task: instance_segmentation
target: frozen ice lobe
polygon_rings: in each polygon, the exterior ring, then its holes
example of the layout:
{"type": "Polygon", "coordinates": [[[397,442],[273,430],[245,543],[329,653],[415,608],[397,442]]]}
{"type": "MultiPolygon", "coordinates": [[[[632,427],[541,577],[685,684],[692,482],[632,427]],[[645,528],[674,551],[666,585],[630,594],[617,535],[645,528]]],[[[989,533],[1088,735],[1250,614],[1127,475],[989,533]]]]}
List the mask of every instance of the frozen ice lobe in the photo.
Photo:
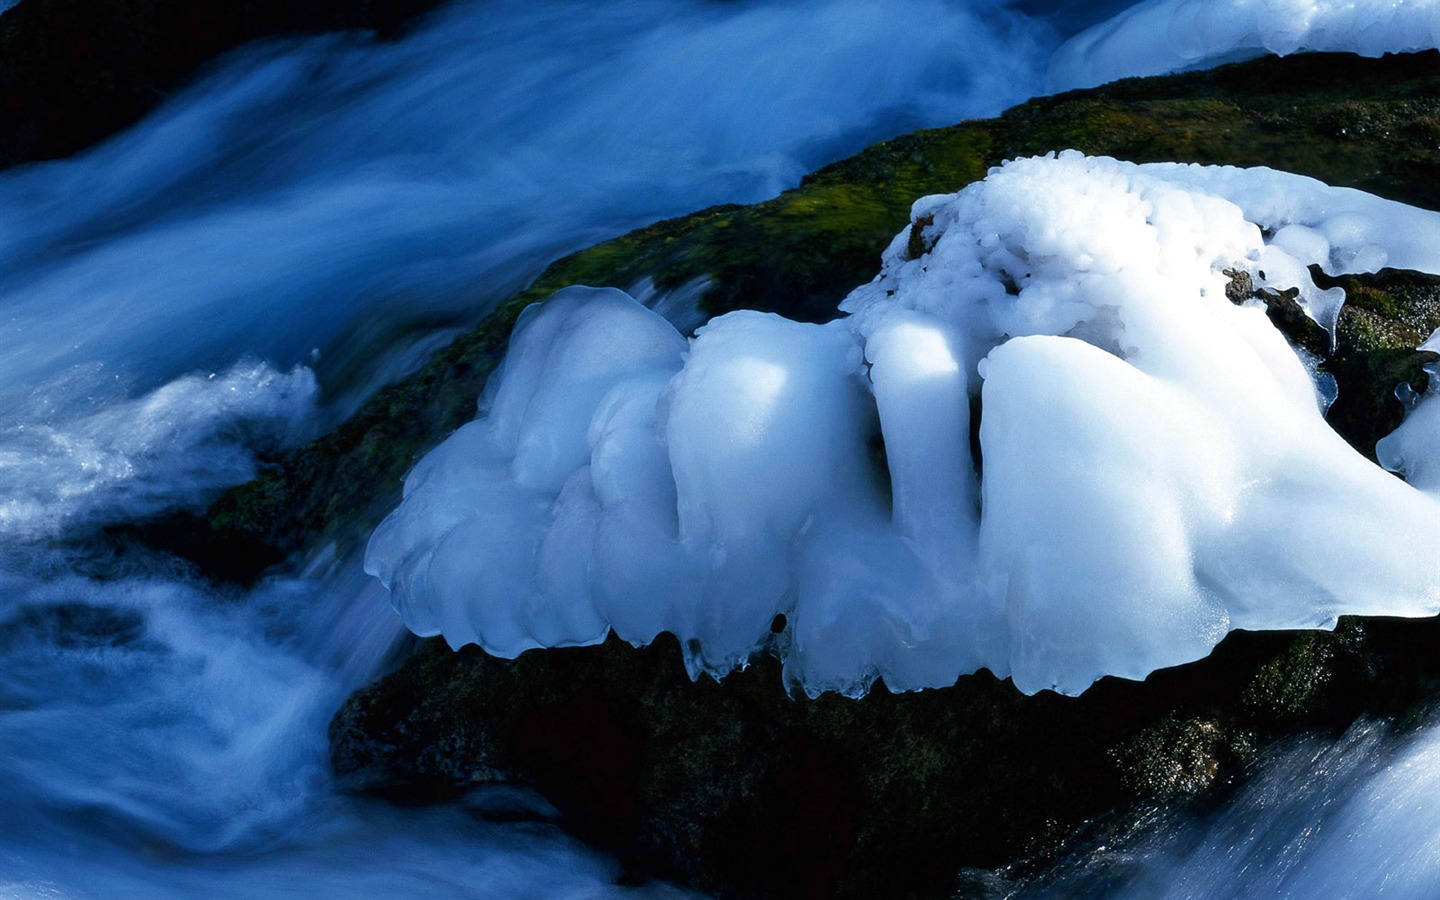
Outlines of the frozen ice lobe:
{"type": "Polygon", "coordinates": [[[1051,90],[1090,87],[1120,78],[1163,74],[1265,55],[1286,55],[1303,51],[1351,52],[1368,57],[1440,47],[1440,3],[1435,0],[1177,0],[1147,0],[1069,39],[1052,58],[1048,79],[1051,90]]]}
{"type": "MultiPolygon", "coordinates": [[[[422,635],[444,634],[455,645],[479,643],[497,654],[511,656],[535,647],[594,643],[603,639],[609,627],[585,588],[588,547],[575,545],[578,538],[592,535],[596,488],[590,480],[592,445],[606,446],[605,420],[596,413],[612,412],[634,394],[646,395],[653,406],[656,387],[680,369],[686,341],[667,322],[620,291],[571,288],[525,311],[513,332],[509,354],[487,389],[488,415],[466,426],[421,461],[407,478],[405,503],[373,534],[365,566],[392,590],[411,629],[422,635]]],[[[626,471],[645,462],[638,448],[629,448],[626,471]]]]}
{"type": "MultiPolygon", "coordinates": [[[[1425,367],[1433,389],[1419,399],[1417,405],[1397,429],[1377,444],[1377,458],[1386,468],[1403,474],[1409,484],[1440,498],[1440,391],[1434,387],[1440,383],[1440,363],[1425,367]]],[[[1440,353],[1440,331],[1419,346],[1419,350],[1440,353]]]]}
{"type": "MultiPolygon", "coordinates": [[[[1328,627],[1342,614],[1428,615],[1440,610],[1438,500],[1363,459],[1325,424],[1307,366],[1255,302],[1237,305],[1226,297],[1227,271],[1245,270],[1259,286],[1294,287],[1316,321],[1332,323],[1344,296],[1312,284],[1308,264],[1342,274],[1390,261],[1440,272],[1440,215],[1275,171],[1130,164],[1073,153],[1010,162],[959,193],[917,201],[913,225],[886,250],[881,274],[841,303],[848,316],[820,326],[747,311],[715,318],[690,339],[618,290],[568,289],[526,312],[476,419],[424,459],[407,479],[404,502],[373,535],[367,561],[413,630],[511,657],[529,648],[599,643],[609,632],[640,645],[667,631],[679,637],[692,673],[725,674],[764,647],[782,656],[787,680],[809,692],[863,693],[880,676],[895,690],[940,686],[985,667],[1025,690],[1077,693],[1105,674],[1133,678],[1206,655],[1229,630],[1328,627]]],[[[1420,474],[1436,429],[1420,419],[1392,454],[1420,474]]]]}

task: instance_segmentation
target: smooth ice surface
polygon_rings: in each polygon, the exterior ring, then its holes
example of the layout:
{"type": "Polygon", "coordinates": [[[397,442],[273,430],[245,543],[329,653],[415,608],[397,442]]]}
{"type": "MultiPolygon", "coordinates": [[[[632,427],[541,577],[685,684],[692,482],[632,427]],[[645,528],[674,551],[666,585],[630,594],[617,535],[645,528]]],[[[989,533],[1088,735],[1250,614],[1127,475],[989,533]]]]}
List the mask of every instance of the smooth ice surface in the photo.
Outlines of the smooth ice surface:
{"type": "MultiPolygon", "coordinates": [[[[993,113],[1037,90],[1051,47],[1124,3],[966,0],[491,0],[451,4],[395,42],[352,33],[242,47],[137,126],[84,155],[0,172],[0,893],[7,897],[618,896],[618,866],[575,847],[545,824],[487,825],[463,808],[385,809],[337,793],[328,778],[324,726],[347,692],[381,672],[397,627],[378,584],[333,560],[241,595],[193,583],[170,562],[114,547],[101,528],[208,500],[270,453],[332,424],[378,384],[401,375],[554,258],[658,217],[771,195],[821,163],[902,131],[993,113]]],[[[531,421],[517,415],[515,447],[479,459],[509,471],[523,431],[531,467],[474,479],[507,499],[492,522],[517,528],[513,552],[536,551],[539,569],[511,568],[514,583],[549,599],[523,616],[501,603],[491,620],[515,641],[591,640],[603,624],[636,641],[663,627],[702,637],[691,662],[718,671],[742,658],[776,596],[795,615],[776,643],[798,679],[859,689],[881,670],[898,686],[937,683],[1006,651],[1010,638],[966,580],[978,563],[980,484],[966,460],[978,373],[973,345],[912,310],[857,336],[762,319],[713,326],[681,392],[670,388],[683,361],[662,359],[678,338],[627,312],[598,318],[652,336],[654,357],[593,358],[579,377],[619,378],[580,427],[561,402],[531,421]],[[706,439],[729,441],[709,409],[754,441],[735,461],[707,460],[706,439]],[[687,448],[680,465],[688,507],[682,518],[672,447],[687,448]],[[727,336],[765,347],[765,355],[733,357],[727,336]],[[714,606],[733,584],[746,588],[749,604],[714,606]],[[822,405],[827,417],[796,419],[797,409],[822,405]],[[822,457],[812,470],[791,448],[822,457]],[[847,490],[821,492],[822,474],[847,490]]],[[[1382,227],[1379,240],[1312,212],[1273,241],[1293,257],[1317,256],[1316,231],[1369,268],[1419,226],[1382,227]]],[[[691,309],[679,294],[653,302],[681,322],[691,309]]],[[[464,603],[440,611],[471,628],[464,603]]],[[[468,578],[459,552],[445,564],[468,578]]]]}
{"type": "MultiPolygon", "coordinates": [[[[896,236],[878,278],[841,303],[850,317],[815,326],[755,312],[730,313],[702,327],[688,346],[662,318],[619,292],[570,289],[526,312],[480,416],[422,461],[407,480],[405,501],[373,535],[367,560],[413,629],[510,657],[533,647],[598,643],[610,630],[639,645],[668,630],[682,639],[692,672],[726,673],[765,645],[783,655],[787,677],[809,691],[863,692],[878,675],[901,690],[941,685],[984,666],[1028,691],[1079,692],[1103,674],[1134,678],[1206,655],[1228,630],[1329,627],[1340,614],[1426,615],[1440,609],[1440,540],[1436,500],[1363,459],[1326,425],[1308,368],[1254,301],[1238,307],[1225,298],[1226,268],[1246,269],[1260,286],[1294,287],[1317,320],[1333,322],[1344,294],[1314,288],[1307,264],[1347,273],[1387,260],[1440,273],[1440,215],[1276,171],[1131,164],[1072,153],[1011,162],[960,193],[916,202],[926,254],[909,259],[910,232],[896,236]],[[777,613],[787,617],[783,635],[770,634],[777,613]]],[[[1438,442],[1412,452],[1430,461],[1438,442]]]]}
{"type": "Polygon", "coordinates": [[[1351,52],[1366,56],[1431,49],[1440,46],[1440,3],[1433,0],[1174,0],[1150,0],[1131,7],[1069,39],[1053,56],[1047,81],[1052,91],[1088,87],[1125,77],[1143,76],[1199,68],[1273,53],[1281,56],[1304,51],[1351,52]]]}
{"type": "MultiPolygon", "coordinates": [[[[196,585],[174,561],[114,539],[107,527],[210,502],[222,487],[251,476],[265,458],[333,425],[379,385],[405,374],[557,257],[661,217],[771,196],[821,164],[903,131],[995,113],[1039,89],[1048,52],[1066,34],[1108,13],[1100,6],[1064,9],[1047,0],[464,0],[447,4],[394,41],[358,33],[278,40],[239,48],[135,126],[79,156],[0,171],[0,894],[6,897],[605,896],[635,893],[613,885],[619,866],[579,850],[544,824],[489,826],[464,809],[381,809],[339,794],[329,780],[324,727],[348,691],[378,675],[399,626],[379,585],[339,559],[247,592],[196,585]]],[[[645,634],[657,612],[626,600],[624,576],[664,571],[642,551],[674,524],[654,510],[675,504],[666,455],[653,438],[654,400],[674,372],[659,365],[607,400],[596,503],[608,510],[596,539],[614,594],[551,621],[546,640],[585,630],[602,614],[623,633],[645,634]]],[[[530,490],[543,497],[590,438],[560,401],[551,419],[524,423],[530,490]]],[[[546,535],[550,592],[587,590],[574,548],[590,539],[586,487],[579,478],[566,494],[575,516],[546,535]]],[[[699,283],[647,301],[690,330],[699,283]]]]}

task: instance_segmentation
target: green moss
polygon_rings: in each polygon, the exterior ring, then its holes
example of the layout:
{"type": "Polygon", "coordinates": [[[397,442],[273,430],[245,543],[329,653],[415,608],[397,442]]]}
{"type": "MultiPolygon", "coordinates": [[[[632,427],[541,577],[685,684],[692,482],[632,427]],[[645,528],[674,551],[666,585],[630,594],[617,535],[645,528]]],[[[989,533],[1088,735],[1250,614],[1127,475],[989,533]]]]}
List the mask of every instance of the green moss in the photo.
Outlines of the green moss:
{"type": "Polygon", "coordinates": [[[1336,378],[1340,395],[1327,414],[1328,422],[1358,450],[1374,460],[1376,442],[1400,424],[1406,408],[1396,395],[1397,388],[1407,384],[1416,392],[1424,392],[1430,384],[1426,367],[1440,361],[1440,356],[1415,348],[1440,326],[1440,277],[1402,270],[1384,269],[1377,273],[1330,278],[1314,266],[1310,272],[1321,288],[1340,287],[1346,291],[1346,302],[1337,324],[1334,350],[1324,362],[1322,367],[1336,378]]]}
{"type": "Polygon", "coordinates": [[[1385,269],[1375,274],[1329,278],[1319,271],[1311,270],[1322,287],[1338,286],[1346,290],[1346,302],[1337,330],[1337,342],[1341,348],[1362,352],[1382,350],[1413,350],[1440,326],[1440,277],[1405,270],[1385,269]]]}
{"type": "Polygon", "coordinates": [[[836,304],[850,289],[874,276],[880,250],[906,224],[913,200],[930,193],[949,192],[982,176],[991,162],[989,130],[978,125],[915,134],[873,146],[856,157],[818,171],[795,190],[751,207],[722,206],[646,228],[595,250],[580,272],[568,267],[560,280],[625,287],[649,275],[661,289],[674,289],[701,277],[714,285],[704,298],[704,307],[711,316],[739,308],[765,309],[812,322],[834,317],[836,304]]]}
{"type": "Polygon", "coordinates": [[[1004,155],[1017,156],[1070,148],[1142,162],[1169,160],[1210,164],[1265,165],[1431,207],[1440,206],[1440,144],[1434,138],[1440,107],[1435,53],[1390,57],[1378,64],[1342,54],[1310,54],[1282,59],[1267,59],[1205,72],[1149,79],[1130,79],[1092,91],[1070,93],[1026,103],[1002,116],[1004,155]]]}
{"type": "MultiPolygon", "coordinates": [[[[789,698],[775,660],[766,656],[724,682],[688,682],[672,637],[640,652],[619,644],[528,654],[515,661],[494,660],[471,648],[455,655],[437,644],[349,703],[331,729],[337,769],[367,783],[399,785],[414,794],[458,789],[498,772],[541,789],[579,834],[626,854],[627,862],[704,887],[769,896],[939,894],[953,886],[958,868],[1006,864],[1136,800],[1201,796],[1241,774],[1257,748],[1305,729],[1343,729],[1359,715],[1403,713],[1440,686],[1440,622],[1345,621],[1335,633],[1233,633],[1205,660],[1155,673],[1143,683],[1104,679],[1081,697],[1024,696],[984,671],[946,689],[894,696],[880,687],[862,700],[789,698]]],[[[304,450],[268,483],[226,498],[256,533],[312,535],[357,519],[355,509],[386,510],[409,461],[464,419],[521,306],[569,283],[628,286],[646,275],[668,288],[706,277],[712,312],[747,306],[821,319],[846,290],[874,274],[881,249],[904,227],[914,198],[959,189],[1005,157],[1073,147],[1128,158],[1273,165],[1434,207],[1440,199],[1427,98],[1440,88],[1440,55],[1375,60],[1321,57],[1265,60],[1213,72],[1129,82],[1032,102],[1001,117],[889,140],[811,175],[794,191],[753,207],[724,206],[664,222],[559,261],[478,332],[457,343],[419,375],[379,397],[323,451],[304,450]],[[276,529],[274,517],[318,494],[326,498],[310,519],[276,529]]],[[[1440,323],[1436,278],[1388,270],[1343,281],[1350,298],[1330,365],[1343,387],[1331,422],[1366,453],[1398,416],[1394,385],[1424,377],[1416,340],[1440,323]]]]}
{"type": "Polygon", "coordinates": [[[1336,676],[1337,658],[1353,649],[1357,625],[1351,624],[1342,632],[1308,632],[1300,634],[1279,654],[1259,667],[1242,696],[1242,703],[1247,715],[1270,723],[1307,720],[1321,713],[1328,705],[1329,693],[1336,676]]]}
{"type": "Polygon", "coordinates": [[[1111,752],[1122,772],[1124,788],[1137,798],[1147,800],[1171,800],[1202,795],[1223,781],[1236,776],[1255,751],[1253,737],[1220,719],[1208,717],[1182,718],[1167,715],[1128,739],[1111,752]]]}
{"type": "MultiPolygon", "coordinates": [[[[1440,205],[1440,150],[1414,136],[1440,120],[1431,98],[1440,93],[1440,53],[1371,59],[1321,55],[1263,60],[1204,73],[1122,82],[1097,90],[1037,99],[994,119],[923,131],[880,143],[812,174],[796,189],[756,206],[720,206],[650,226],[557,261],[527,289],[506,301],[479,329],[456,342],[415,375],[379,393],[349,422],[327,437],[290,455],[276,470],[222,498],[207,519],[215,538],[201,543],[221,548],[231,539],[257,542],[273,550],[253,557],[265,562],[323,539],[353,542],[396,502],[402,477],[417,458],[473,415],[476,400],[522,307],[568,284],[629,287],[647,277],[666,290],[703,278],[711,285],[702,302],[711,314],[742,308],[763,309],[810,321],[830,318],[847,290],[874,277],[882,249],[907,225],[910,206],[921,195],[959,190],[1005,158],[1069,148],[1133,159],[1271,165],[1431,206],[1440,205]]],[[[1432,299],[1386,307],[1392,286],[1374,293],[1359,292],[1344,326],[1362,351],[1408,346],[1432,322],[1440,325],[1432,299]]],[[[1355,444],[1373,453],[1372,407],[1340,410],[1354,422],[1355,444]]],[[[1375,369],[1384,360],[1366,360],[1348,374],[1377,383],[1391,373],[1375,369]]]]}

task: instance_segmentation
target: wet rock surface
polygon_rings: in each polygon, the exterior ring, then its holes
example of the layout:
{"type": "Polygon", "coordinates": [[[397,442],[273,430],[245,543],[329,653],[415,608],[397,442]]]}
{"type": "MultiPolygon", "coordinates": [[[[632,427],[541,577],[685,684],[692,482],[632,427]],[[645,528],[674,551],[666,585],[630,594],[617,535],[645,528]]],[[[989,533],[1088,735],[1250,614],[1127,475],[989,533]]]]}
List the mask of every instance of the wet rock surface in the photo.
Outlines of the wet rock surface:
{"type": "Polygon", "coordinates": [[[455,653],[434,641],[398,671],[350,699],[331,726],[335,770],[354,788],[415,799],[454,796],[476,783],[474,772],[535,788],[558,808],[571,831],[622,856],[636,871],[675,879],[727,896],[941,896],[950,890],[961,868],[998,868],[1039,852],[1093,818],[1159,802],[1176,803],[1233,786],[1259,748],[1304,730],[1339,734],[1360,715],[1404,716],[1440,685],[1440,621],[1346,620],[1333,632],[1234,633],[1206,660],[1156,673],[1144,682],[1104,679],[1080,698],[1025,694],[983,672],[945,689],[895,695],[880,687],[864,699],[788,697],[777,664],[767,657],[722,682],[688,680],[672,638],[638,650],[613,640],[600,647],[531,652],[513,661],[493,659],[472,646],[455,653]]]}
{"type": "MultiPolygon", "coordinates": [[[[153,541],[239,582],[249,580],[276,560],[326,539],[345,545],[361,540],[399,500],[402,477],[417,460],[474,415],[476,402],[521,309],[570,284],[629,288],[649,277],[662,292],[705,279],[710,286],[701,301],[710,315],[744,307],[776,312],[801,321],[825,320],[850,289],[874,277],[883,248],[910,222],[910,205],[923,194],[955,192],[1006,158],[1069,148],[1131,160],[1274,166],[1431,208],[1440,208],[1440,146],[1408,139],[1404,124],[1440,92],[1440,52],[1371,59],[1330,54],[1259,60],[1208,72],[1143,79],[1028,102],[996,118],[915,133],[886,141],[807,176],[799,187],[754,207],[720,206],[647,227],[555,262],[528,288],[506,301],[480,328],[450,345],[414,375],[379,392],[353,418],[327,436],[293,452],[260,478],[227,493],[193,528],[158,530],[153,541]],[[1395,125],[1348,137],[1342,153],[1326,123],[1339,103],[1395,125]],[[246,549],[240,563],[220,560],[229,545],[246,549]]],[[[1423,323],[1434,319],[1434,281],[1420,275],[1405,299],[1380,281],[1373,293],[1357,290],[1341,317],[1338,351],[1354,346],[1354,373],[1336,363],[1332,374],[1363,389],[1343,391],[1330,421],[1367,454],[1402,408],[1392,396],[1398,378],[1421,390],[1414,353],[1423,323]],[[1377,401],[1395,415],[1369,419],[1377,401]],[[1408,311],[1399,316],[1386,311],[1391,301],[1408,311]]],[[[1378,276],[1355,276],[1345,284],[1360,285],[1378,276]]]]}
{"type": "MultiPolygon", "coordinates": [[[[880,687],[864,700],[791,698],[773,659],[763,656],[722,683],[689,680],[670,637],[639,651],[613,640],[600,647],[532,652],[510,662],[433,642],[396,672],[351,698],[331,725],[333,766],[348,786],[410,802],[447,798],[498,780],[533,787],[555,805],[568,829],[620,855],[633,869],[732,896],[937,896],[987,883],[973,873],[1040,854],[1087,822],[1141,805],[1215,795],[1245,776],[1247,761],[1277,740],[1305,731],[1338,732],[1363,715],[1404,717],[1440,687],[1440,622],[1346,619],[1335,632],[1232,633],[1209,658],[1134,682],[1106,679],[1079,698],[1024,694],[983,672],[945,689],[896,696],[880,687]]],[[[915,197],[958,189],[1004,158],[1072,147],[1125,158],[1276,166],[1421,205],[1440,206],[1440,148],[1416,137],[1440,112],[1440,54],[1370,60],[1325,55],[1259,61],[1210,72],[1141,80],[1033,101],[998,118],[896,138],[809,176],[798,189],[753,207],[719,207],[655,225],[563,260],[414,376],[381,392],[350,422],[223,498],[202,519],[150,535],[216,577],[249,578],[274,561],[327,540],[351,551],[398,498],[401,478],[417,458],[468,419],[521,307],[571,283],[628,287],[648,275],[663,291],[706,277],[708,312],[751,307],[822,320],[849,288],[873,276],[881,249],[905,226],[915,197]],[[245,546],[248,566],[219,567],[227,546],[245,546]]],[[[1414,349],[1436,324],[1440,280],[1414,273],[1387,271],[1335,280],[1350,295],[1332,348],[1278,295],[1260,298],[1296,344],[1312,347],[1341,387],[1329,421],[1367,455],[1404,413],[1396,387],[1424,390],[1433,356],[1414,349]]]]}

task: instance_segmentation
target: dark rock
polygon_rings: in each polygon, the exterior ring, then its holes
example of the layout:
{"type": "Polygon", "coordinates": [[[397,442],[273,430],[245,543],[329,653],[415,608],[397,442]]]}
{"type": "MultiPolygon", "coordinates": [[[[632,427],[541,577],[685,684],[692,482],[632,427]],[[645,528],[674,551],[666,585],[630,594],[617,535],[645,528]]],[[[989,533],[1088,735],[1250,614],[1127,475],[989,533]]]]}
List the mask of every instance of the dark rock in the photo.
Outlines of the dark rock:
{"type": "Polygon", "coordinates": [[[1362,706],[1351,701],[1336,702],[1348,685],[1363,684],[1376,674],[1364,659],[1366,641],[1364,627],[1357,619],[1346,619],[1332,632],[1309,632],[1298,634],[1281,653],[1259,667],[1241,699],[1247,715],[1279,725],[1290,722],[1313,720],[1328,715],[1343,719],[1360,714],[1362,706]]]}
{"type": "Polygon", "coordinates": [[[623,856],[633,868],[740,897],[944,895],[962,867],[995,868],[1043,848],[1088,820],[1139,802],[1205,795],[1240,778],[1256,750],[1305,729],[1339,733],[1360,715],[1402,714],[1440,685],[1440,621],[1344,620],[1337,632],[1234,633],[1206,660],[1156,673],[1141,683],[1106,678],[1081,697],[1025,696],[983,671],[941,690],[892,695],[881,685],[863,700],[791,698],[783,689],[778,664],[767,656],[723,681],[689,682],[672,637],[638,651],[612,639],[604,646],[528,653],[514,661],[495,660],[473,647],[454,653],[435,642],[391,676],[351,699],[332,725],[333,763],[344,778],[417,796],[445,796],[475,783],[469,772],[497,773],[543,793],[574,832],[623,856]],[[431,764],[437,756],[449,756],[448,768],[431,764]]]}
{"type": "Polygon", "coordinates": [[[1264,302],[1268,320],[1295,346],[1303,349],[1318,358],[1330,356],[1333,340],[1327,330],[1308,315],[1298,301],[1299,287],[1291,287],[1280,291],[1255,289],[1252,276],[1245,270],[1226,269],[1221,273],[1230,279],[1225,288],[1226,298],[1238,306],[1253,299],[1264,302]]]}
{"type": "Polygon", "coordinates": [[[264,571],[284,561],[285,556],[273,545],[243,532],[223,532],[211,527],[208,521],[195,513],[187,511],[175,511],[141,523],[127,523],[106,528],[107,537],[124,545],[133,542],[146,547],[162,547],[171,554],[195,566],[196,570],[212,581],[249,587],[255,583],[264,571]]]}
{"type": "Polygon", "coordinates": [[[907,247],[907,257],[912,260],[918,259],[931,251],[934,242],[927,240],[924,234],[925,229],[934,225],[934,215],[930,214],[915,219],[910,226],[907,247]]]}
{"type": "MultiPolygon", "coordinates": [[[[187,544],[246,546],[255,566],[326,539],[352,546],[398,502],[401,479],[415,461],[473,415],[480,389],[502,352],[519,309],[571,283],[626,288],[649,276],[665,291],[704,277],[712,285],[703,302],[712,315],[742,307],[766,310],[813,322],[835,316],[835,305],[849,290],[873,277],[883,248],[909,223],[909,209],[918,196],[959,190],[1005,158],[1068,148],[1131,159],[1274,166],[1421,204],[1440,207],[1440,146],[1417,143],[1399,126],[1439,104],[1422,98],[1440,97],[1440,52],[1370,59],[1330,54],[1259,60],[1208,72],[1142,79],[1030,101],[995,119],[918,132],[881,143],[807,176],[798,188],[754,207],[721,206],[651,226],[556,262],[528,289],[507,301],[479,330],[459,340],[413,376],[384,390],[336,432],[291,454],[278,468],[224,496],[204,519],[213,536],[188,535],[187,544]],[[1341,101],[1397,125],[1354,137],[1341,154],[1323,124],[1341,101]]],[[[1416,369],[1399,358],[1364,357],[1359,368],[1331,367],[1343,389],[1330,421],[1367,454],[1396,418],[1373,419],[1365,412],[1379,402],[1397,416],[1393,377],[1416,369]]],[[[1385,313],[1358,315],[1363,299],[1341,315],[1340,342],[1361,331],[1391,350],[1400,345],[1380,335],[1385,313]]],[[[230,573],[243,580],[259,573],[253,569],[230,573]]]]}
{"type": "Polygon", "coordinates": [[[1256,292],[1256,297],[1265,303],[1267,316],[1273,325],[1290,340],[1293,345],[1301,348],[1318,358],[1323,359],[1331,354],[1332,338],[1328,332],[1305,312],[1298,301],[1299,289],[1292,287],[1282,291],[1264,290],[1256,292]]]}
{"type": "Polygon", "coordinates": [[[1144,799],[1169,800],[1203,795],[1214,788],[1223,774],[1235,774],[1254,754],[1254,745],[1249,735],[1215,718],[1199,717],[1182,720],[1168,715],[1117,746],[1112,753],[1122,774],[1122,784],[1127,792],[1144,799]]]}
{"type": "Polygon", "coordinates": [[[1255,294],[1252,275],[1247,271],[1236,269],[1224,269],[1223,274],[1230,279],[1226,286],[1225,292],[1228,300],[1237,305],[1242,304],[1253,298],[1255,294]]]}

